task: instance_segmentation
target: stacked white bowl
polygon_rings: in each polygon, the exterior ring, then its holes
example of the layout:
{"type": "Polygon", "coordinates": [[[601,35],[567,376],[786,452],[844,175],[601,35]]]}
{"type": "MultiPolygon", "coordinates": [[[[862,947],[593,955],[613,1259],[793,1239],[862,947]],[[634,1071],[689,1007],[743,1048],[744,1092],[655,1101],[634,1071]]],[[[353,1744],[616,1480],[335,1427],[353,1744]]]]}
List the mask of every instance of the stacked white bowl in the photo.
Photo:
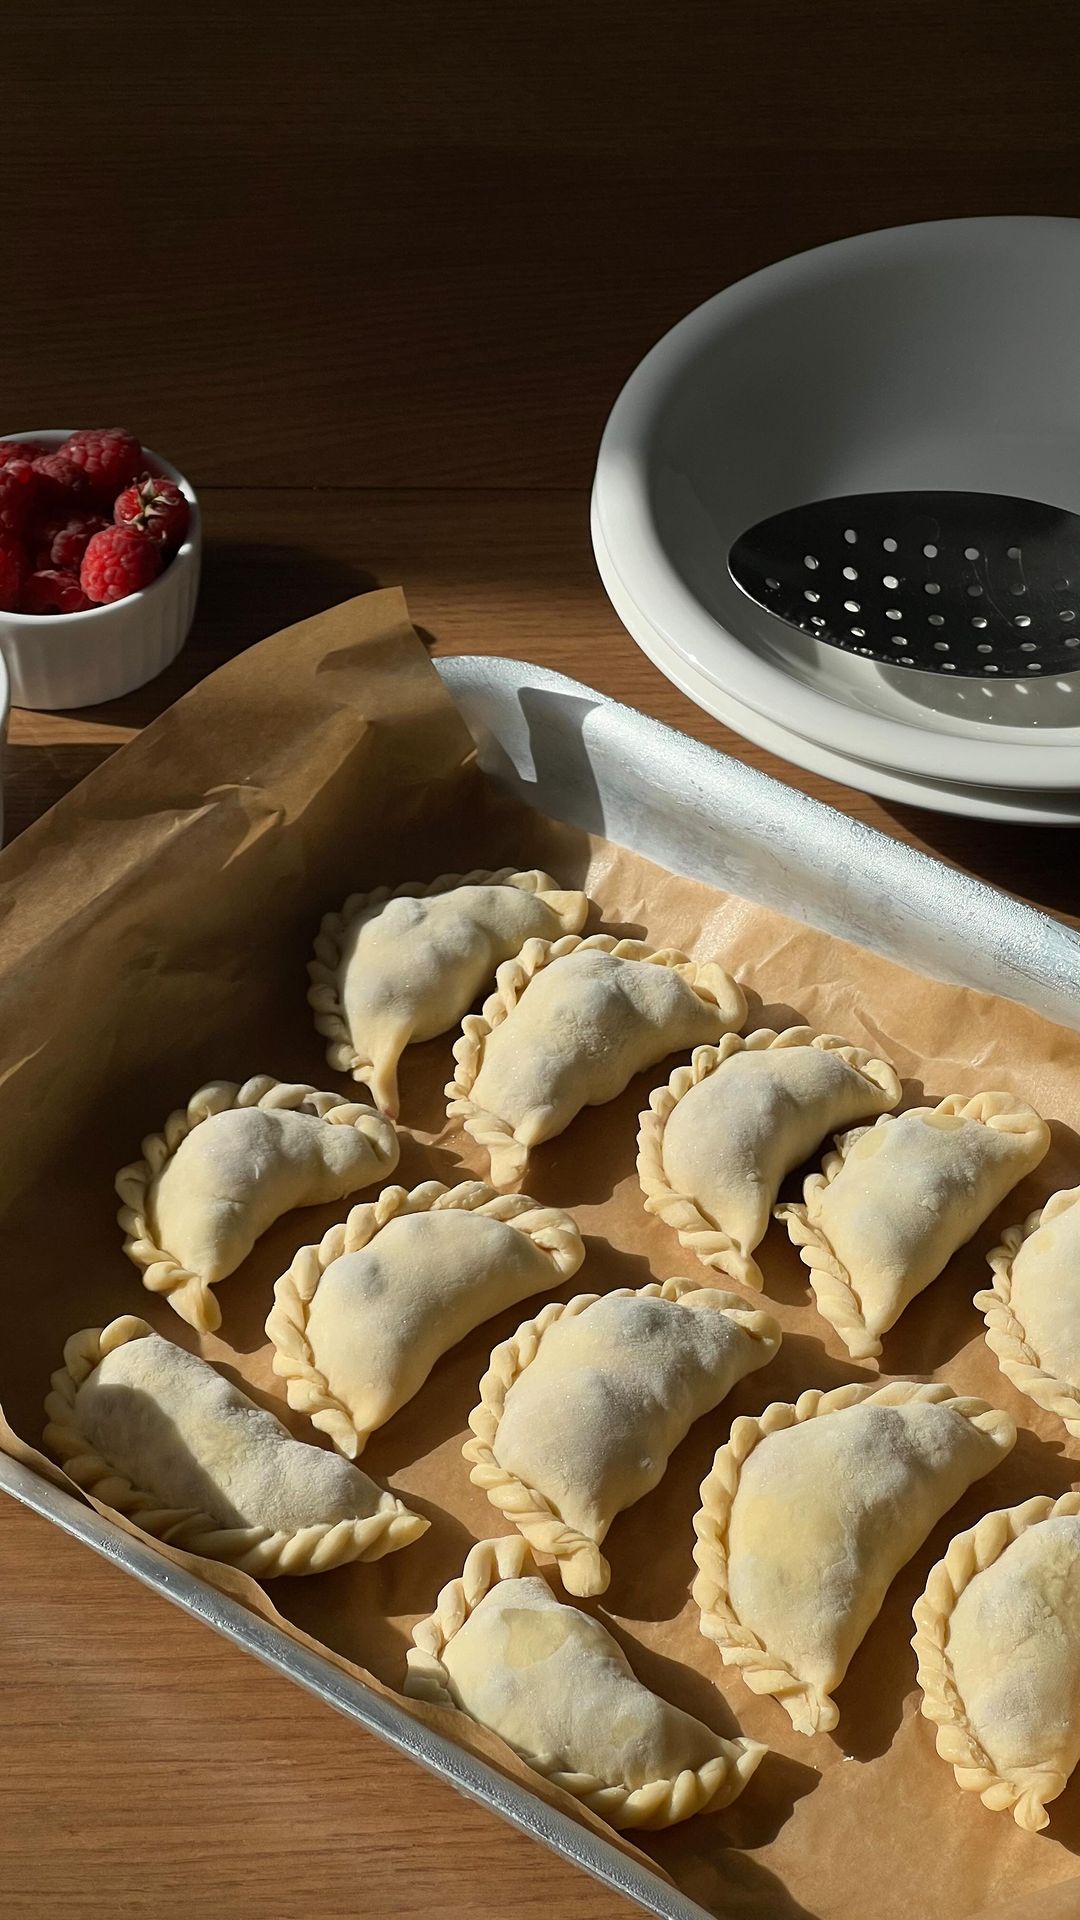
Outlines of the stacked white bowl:
{"type": "Polygon", "coordinates": [[[816,640],[755,605],[734,582],[727,563],[732,543],[756,523],[793,506],[844,496],[909,490],[997,493],[1080,511],[1080,221],[1051,218],[998,218],[933,222],[856,237],[782,261],[724,291],[683,320],[649,352],[618,398],[601,443],[592,499],[593,546],[604,585],[622,622],[658,667],[694,701],[747,738],[802,766],[888,799],[990,818],[1080,824],[1080,671],[1034,680],[989,682],[876,664],[816,640]]]}

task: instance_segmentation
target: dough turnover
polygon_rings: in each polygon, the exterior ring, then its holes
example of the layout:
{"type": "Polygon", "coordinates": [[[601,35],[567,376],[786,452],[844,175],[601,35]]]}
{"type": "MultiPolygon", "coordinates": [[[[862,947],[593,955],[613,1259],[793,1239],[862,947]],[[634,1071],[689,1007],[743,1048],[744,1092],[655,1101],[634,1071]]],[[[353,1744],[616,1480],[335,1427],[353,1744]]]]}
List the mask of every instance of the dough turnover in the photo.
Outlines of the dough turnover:
{"type": "Polygon", "coordinates": [[[257,1076],[241,1085],[216,1081],[200,1089],[184,1108],[170,1115],[161,1134],[143,1140],[143,1158],[118,1173],[115,1187],[123,1203],[118,1218],[125,1235],[124,1251],[141,1270],[145,1288],[164,1294],[175,1311],[199,1331],[215,1331],[220,1324],[221,1312],[211,1288],[241,1265],[262,1233],[285,1213],[300,1207],[329,1203],[390,1174],[401,1151],[393,1124],[374,1109],[310,1087],[257,1076]]]}
{"type": "Polygon", "coordinates": [[[328,1039],[327,1060],[332,1067],[368,1084],[380,1108],[396,1117],[398,1110],[398,1063],[410,1043],[431,1039],[455,1027],[493,977],[499,964],[517,954],[529,938],[555,939],[581,931],[590,905],[584,892],[563,890],[544,872],[504,870],[482,871],[350,896],[341,911],[324,918],[309,971],[316,1029],[328,1039]]]}
{"type": "Polygon", "coordinates": [[[901,1097],[901,1083],[892,1065],[832,1035],[815,1035],[811,1028],[797,1027],[780,1032],[763,1028],[746,1037],[728,1034],[717,1045],[696,1048],[689,1066],[677,1067],[666,1086],[655,1089],[640,1120],[638,1170],[646,1207],[678,1232],[680,1241],[707,1264],[754,1288],[762,1286],[762,1275],[752,1255],[763,1238],[784,1176],[805,1161],[826,1135],[895,1106],[901,1097]]]}
{"type": "Polygon", "coordinates": [[[126,1315],[103,1329],[89,1329],[70,1338],[46,1403],[45,1443],[85,1492],[133,1519],[148,1533],[191,1552],[222,1560],[262,1577],[323,1571],[353,1560],[374,1560],[417,1539],[429,1524],[353,1466],[328,1451],[296,1440],[273,1414],[258,1406],[202,1359],[156,1334],[145,1321],[126,1315]]]}
{"type": "Polygon", "coordinates": [[[463,1447],[473,1481],[513,1520],[534,1549],[555,1555],[562,1584],[574,1594],[600,1594],[609,1584],[609,1566],[599,1549],[615,1516],[659,1484],[672,1453],[696,1419],[718,1406],[737,1381],[775,1356],[781,1337],[776,1321],[735,1295],[680,1279],[550,1304],[493,1353],[470,1424],[474,1437],[463,1447]]]}
{"type": "Polygon", "coordinates": [[[1019,1826],[1034,1833],[1049,1824],[1045,1804],[1062,1792],[1080,1757],[1080,1495],[1069,1492],[1056,1501],[1039,1496],[1011,1509],[992,1513],[952,1541],[943,1560],[936,1565],[914,1610],[923,1714],[937,1725],[937,1752],[953,1766],[958,1786],[978,1793],[989,1808],[1010,1811],[1019,1826]]]}
{"type": "Polygon", "coordinates": [[[405,1692],[438,1705],[455,1707],[502,1737],[531,1767],[619,1828],[663,1828],[709,1807],[725,1807],[739,1795],[767,1750],[746,1738],[724,1739],[637,1681],[619,1645],[598,1620],[556,1600],[520,1537],[478,1543],[468,1555],[462,1576],[442,1589],[435,1612],[414,1629],[405,1692]]]}
{"type": "Polygon", "coordinates": [[[907,1304],[939,1275],[953,1254],[973,1235],[1015,1184],[1040,1163],[1050,1144],[1050,1128],[1030,1106],[1007,1092],[990,1092],[973,1096],[949,1095],[937,1105],[884,1116],[874,1125],[839,1137],[836,1150],[805,1183],[803,1205],[782,1206],[778,1211],[809,1270],[818,1309],[837,1330],[854,1359],[880,1354],[882,1334],[893,1326],[907,1304]]]}
{"type": "Polygon", "coordinates": [[[479,1015],[468,1015],[455,1048],[456,1077],[447,1087],[449,1117],[461,1117],[467,1131],[489,1152],[494,1183],[507,1186],[523,1174],[531,1148],[561,1133],[584,1107],[603,1104],[619,1095],[634,1075],[676,1051],[718,1038],[745,1018],[745,998],[734,980],[716,963],[695,964],[676,952],[654,952],[639,942],[598,935],[584,940],[530,941],[519,956],[498,969],[496,989],[479,1015]]]}
{"type": "Polygon", "coordinates": [[[987,1256],[994,1276],[992,1288],[977,1293],[974,1300],[986,1318],[986,1339],[1006,1377],[1035,1403],[1060,1417],[1073,1438],[1080,1438],[1080,1187],[1057,1193],[1021,1225],[1007,1229],[1000,1244],[987,1256]]]}
{"type": "Polygon", "coordinates": [[[1007,1415],[979,1400],[956,1396],[946,1384],[897,1381],[882,1387],[848,1384],[825,1394],[808,1390],[795,1404],[775,1403],[758,1419],[737,1418],[702,1487],[702,1507],[695,1519],[697,1576],[693,1590],[704,1634],[715,1641],[726,1664],[737,1666],[753,1691],[777,1696],[798,1731],[811,1733],[835,1727],[839,1714],[831,1697],[876,1615],[892,1580],[967,1487],[994,1467],[1015,1445],[1016,1429],[1007,1415]]]}
{"type": "Polygon", "coordinates": [[[572,1216],[519,1195],[507,1195],[482,1182],[465,1182],[449,1190],[437,1181],[414,1188],[387,1187],[376,1202],[355,1207],[345,1222],[331,1228],[319,1245],[301,1248],[275,1288],[275,1303],[265,1327],[274,1347],[274,1371],[285,1378],[290,1405],[307,1413],[347,1456],[356,1458],[372,1432],[417,1393],[441,1355],[490,1317],[573,1276],[584,1258],[584,1247],[572,1216]]]}

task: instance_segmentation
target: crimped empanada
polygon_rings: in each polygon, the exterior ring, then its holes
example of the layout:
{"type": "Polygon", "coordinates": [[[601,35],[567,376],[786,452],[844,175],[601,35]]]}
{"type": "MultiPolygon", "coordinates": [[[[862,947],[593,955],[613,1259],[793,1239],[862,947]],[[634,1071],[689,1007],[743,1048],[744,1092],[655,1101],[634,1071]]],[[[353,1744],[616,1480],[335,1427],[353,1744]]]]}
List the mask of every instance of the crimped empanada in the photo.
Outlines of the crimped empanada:
{"type": "Polygon", "coordinates": [[[994,1277],[992,1288],[974,1295],[986,1321],[986,1339],[1006,1377],[1037,1405],[1059,1416],[1073,1438],[1080,1438],[1080,1191],[1080,1187],[1054,1194],[1045,1206],[1003,1234],[1002,1243],[987,1255],[994,1277]]]}
{"type": "Polygon", "coordinates": [[[355,1459],[371,1435],[420,1389],[438,1358],[486,1319],[574,1275],[584,1258],[584,1247],[572,1216],[519,1195],[505,1195],[483,1182],[467,1182],[450,1189],[432,1180],[412,1190],[388,1187],[376,1202],[359,1205],[316,1246],[302,1247],[278,1283],[266,1330],[274,1346],[274,1371],[286,1379],[289,1405],[306,1412],[346,1455],[355,1459]]]}
{"type": "Polygon", "coordinates": [[[435,1612],[414,1629],[405,1687],[407,1695],[463,1712],[498,1735],[537,1772],[578,1799],[616,1828],[662,1829],[708,1808],[727,1807],[741,1792],[768,1749],[744,1736],[726,1740],[639,1683],[620,1647],[598,1620],[557,1600],[538,1573],[526,1542],[514,1536],[473,1546],[460,1577],[442,1588],[435,1612]]]}
{"type": "Polygon", "coordinates": [[[456,1077],[447,1087],[449,1117],[461,1117],[467,1131],[489,1152],[493,1181],[504,1186],[522,1176],[531,1148],[561,1133],[584,1107],[603,1104],[620,1094],[634,1075],[671,1054],[738,1028],[746,1013],[745,995],[718,963],[695,963],[675,951],[654,951],[638,941],[595,935],[586,939],[534,940],[498,970],[496,988],[479,1015],[467,1016],[455,1047],[456,1077]]]}
{"type": "Polygon", "coordinates": [[[647,1212],[658,1214],[702,1261],[743,1283],[760,1289],[763,1278],[752,1254],[763,1238],[784,1176],[802,1163],[825,1136],[898,1104],[901,1084],[891,1064],[832,1035],[817,1035],[807,1026],[778,1031],[763,1028],[745,1037],[729,1034],[716,1045],[696,1048],[689,1065],[677,1068],[666,1085],[655,1090],[640,1120],[638,1170],[647,1212]]]}
{"type": "Polygon", "coordinates": [[[143,1159],[120,1170],[114,1185],[123,1203],[117,1219],[126,1234],[124,1250],[141,1271],[145,1288],[163,1294],[177,1313],[200,1332],[215,1331],[221,1323],[220,1309],[211,1288],[241,1265],[262,1233],[286,1212],[305,1206],[327,1204],[391,1174],[401,1152],[393,1123],[371,1108],[314,1088],[257,1075],[240,1086],[229,1082],[210,1082],[166,1120],[162,1133],[142,1140],[143,1159]]]}
{"type": "Polygon", "coordinates": [[[584,892],[560,890],[553,878],[540,871],[504,870],[443,876],[429,883],[412,883],[349,897],[340,911],[324,917],[309,970],[316,1029],[328,1039],[327,1060],[333,1068],[369,1085],[380,1108],[394,1116],[398,1113],[398,1063],[408,1044],[433,1038],[455,1027],[494,976],[498,964],[518,953],[528,939],[580,932],[590,907],[584,892]]]}
{"type": "Polygon", "coordinates": [[[717,1406],[740,1378],[769,1362],[780,1346],[780,1328],[771,1316],[749,1306],[741,1297],[675,1277],[659,1284],[550,1303],[493,1352],[470,1423],[474,1437],[463,1446],[473,1482],[484,1489],[493,1505],[506,1512],[535,1550],[554,1554],[563,1586],[576,1595],[594,1595],[606,1590],[611,1573],[600,1547],[615,1516],[658,1485],[673,1451],[696,1420],[717,1406]]]}
{"type": "Polygon", "coordinates": [[[1035,1833],[1048,1825],[1046,1804],[1062,1792],[1080,1757],[1080,1494],[1070,1491],[1057,1500],[1037,1496],[1016,1507],[988,1514],[973,1528],[957,1536],[931,1574],[913,1613],[923,1715],[937,1725],[936,1750],[951,1764],[959,1787],[979,1794],[987,1808],[1011,1811],[1018,1826],[1035,1833]]]}
{"type": "Polygon", "coordinates": [[[695,1518],[697,1575],[693,1589],[703,1633],[717,1644],[725,1664],[737,1666],[752,1691],[777,1696],[798,1732],[829,1731],[839,1719],[832,1695],[877,1614],[892,1580],[966,1488],[993,1468],[1015,1445],[1016,1429],[1006,1414],[978,1399],[956,1396],[946,1384],[897,1381],[881,1386],[847,1384],[827,1393],[807,1390],[796,1403],[774,1403],[758,1419],[738,1418],[701,1489],[702,1507],[695,1518]]]}
{"type": "Polygon", "coordinates": [[[52,1376],[44,1443],[85,1491],[168,1544],[235,1565],[262,1578],[321,1572],[354,1560],[374,1560],[417,1539],[430,1524],[352,1465],[329,1451],[296,1440],[273,1414],[256,1405],[204,1360],[156,1334],[143,1320],[125,1315],[103,1329],[86,1329],[65,1342],[64,1366],[52,1376]]]}
{"type": "Polygon", "coordinates": [[[819,1312],[834,1326],[854,1359],[880,1354],[882,1334],[892,1327],[909,1302],[939,1276],[953,1254],[972,1236],[1013,1187],[1041,1162],[1050,1144],[1050,1128],[1028,1104],[1005,1092],[949,1096],[936,1105],[883,1116],[874,1126],[840,1135],[822,1170],[805,1181],[803,1205],[785,1205],[777,1210],[808,1268],[819,1312]]]}

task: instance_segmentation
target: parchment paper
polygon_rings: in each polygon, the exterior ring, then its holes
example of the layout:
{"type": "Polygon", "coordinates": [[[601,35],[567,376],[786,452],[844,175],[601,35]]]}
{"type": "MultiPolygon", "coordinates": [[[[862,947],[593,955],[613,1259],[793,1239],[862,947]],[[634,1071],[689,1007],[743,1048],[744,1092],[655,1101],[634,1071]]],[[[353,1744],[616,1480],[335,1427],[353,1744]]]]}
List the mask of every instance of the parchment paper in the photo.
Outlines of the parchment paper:
{"type": "MultiPolygon", "coordinates": [[[[905,1077],[905,1103],[1002,1086],[1032,1101],[1054,1125],[1052,1154],[886,1338],[883,1376],[938,1377],[1007,1408],[1022,1430],[1015,1453],[961,1501],[895,1583],[840,1692],[836,1734],[801,1738],[776,1703],[752,1696],[701,1636],[688,1594],[696,1491],[734,1415],[874,1372],[854,1364],[810,1305],[803,1269],[777,1226],[762,1249],[768,1302],[785,1329],[782,1353],[691,1432],[658,1489],[614,1523],[605,1548],[614,1574],[602,1608],[643,1679],[720,1730],[737,1723],[775,1750],[734,1808],[639,1841],[649,1858],[706,1908],[744,1920],[961,1920],[1006,1903],[1009,1915],[1080,1913],[1080,1777],[1053,1806],[1049,1834],[1028,1836],[957,1789],[918,1710],[910,1608],[951,1535],[991,1509],[1074,1484],[1078,1446],[999,1375],[971,1301],[998,1230],[1080,1176],[1080,1039],[1004,1001],[923,979],[766,909],[724,896],[511,804],[478,775],[465,729],[392,592],[367,596],[267,641],[224,667],[99,770],[0,857],[0,1199],[3,1221],[0,1445],[63,1480],[38,1454],[42,1399],[68,1333],[132,1310],[225,1368],[309,1441],[318,1436],[286,1407],[262,1329],[276,1275],[345,1208],[313,1209],[284,1219],[219,1291],[224,1326],[202,1341],[143,1287],[122,1253],[112,1186],[114,1172],[204,1079],[266,1072],[342,1089],[309,1022],[304,967],[319,915],[353,890],[477,866],[541,865],[598,900],[605,928],[725,961],[751,990],[751,1025],[803,1022],[885,1052],[905,1077]]],[[[373,1438],[361,1463],[432,1520],[423,1541],[375,1565],[258,1587],[243,1574],[172,1554],[383,1689],[400,1687],[410,1631],[477,1538],[509,1530],[470,1481],[459,1450],[488,1353],[538,1302],[494,1320],[441,1361],[422,1393],[373,1438]]],[[[702,1269],[643,1208],[633,1167],[637,1116],[669,1062],[535,1155],[525,1186],[539,1201],[571,1207],[588,1239],[587,1263],[559,1297],[702,1269]]],[[[481,1154],[443,1121],[452,1034],[405,1056],[401,1183],[487,1173],[481,1154]]],[[[501,1743],[462,1717],[414,1709],[588,1823],[606,1829],[528,1772],[501,1743]]]]}

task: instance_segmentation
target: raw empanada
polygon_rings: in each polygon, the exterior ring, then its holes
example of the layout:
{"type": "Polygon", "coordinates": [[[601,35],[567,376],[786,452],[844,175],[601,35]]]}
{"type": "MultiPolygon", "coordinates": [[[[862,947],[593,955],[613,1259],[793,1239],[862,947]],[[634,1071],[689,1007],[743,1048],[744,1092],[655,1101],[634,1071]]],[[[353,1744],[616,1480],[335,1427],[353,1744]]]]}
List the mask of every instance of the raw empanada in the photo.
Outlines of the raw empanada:
{"type": "Polygon", "coordinates": [[[724,1739],[638,1682],[620,1646],[597,1619],[558,1601],[539,1574],[525,1540],[513,1536],[473,1546],[460,1577],[442,1588],[435,1612],[416,1626],[407,1660],[406,1695],[440,1706],[457,1708],[501,1737],[529,1766],[618,1828],[660,1829],[705,1809],[726,1807],[739,1795],[768,1749],[744,1737],[724,1739]]]}
{"type": "Polygon", "coordinates": [[[994,1277],[992,1288],[975,1294],[975,1303],[986,1317],[986,1339],[1007,1379],[1039,1406],[1059,1416],[1072,1436],[1080,1439],[1080,1189],[1056,1192],[1042,1209],[1031,1214],[1023,1225],[1006,1229],[1001,1244],[987,1255],[994,1277]]]}
{"type": "Polygon", "coordinates": [[[69,1338],[46,1405],[45,1443],[84,1491],[171,1545],[237,1566],[261,1578],[321,1572],[354,1560],[373,1560],[415,1541],[430,1524],[338,1455],[295,1439],[273,1414],[256,1405],[205,1361],[158,1335],[141,1319],[125,1315],[103,1329],[88,1329],[69,1338]]]}
{"type": "Polygon", "coordinates": [[[340,911],[324,917],[309,970],[316,1029],[328,1039],[328,1064],[369,1085],[379,1106],[394,1117],[398,1111],[398,1064],[410,1043],[432,1039],[456,1026],[492,978],[499,964],[517,954],[530,937],[555,938],[580,931],[588,915],[589,901],[582,891],[562,891],[545,872],[479,871],[350,896],[340,911]]]}
{"type": "Polygon", "coordinates": [[[640,1119],[638,1170],[647,1212],[658,1214],[703,1262],[754,1288],[762,1287],[762,1275],[751,1254],[763,1238],[784,1176],[802,1163],[826,1135],[898,1104],[901,1084],[892,1065],[832,1035],[815,1035],[809,1027],[794,1027],[779,1033],[763,1028],[744,1038],[730,1033],[715,1046],[697,1047],[689,1065],[677,1068],[666,1085],[656,1089],[640,1119]]]}
{"type": "Polygon", "coordinates": [[[478,1015],[467,1016],[454,1052],[458,1072],[447,1088],[449,1117],[462,1117],[466,1130],[490,1153],[492,1180],[505,1186],[523,1174],[530,1149],[562,1132],[584,1107],[604,1104],[622,1092],[634,1075],[671,1054],[739,1027],[746,1013],[745,995],[718,963],[694,963],[675,951],[654,952],[639,941],[596,935],[583,940],[570,937],[551,943],[536,939],[498,969],[496,989],[478,1015]]]}
{"type": "Polygon", "coordinates": [[[988,1808],[1011,1811],[1019,1827],[1035,1833],[1049,1824],[1044,1805],[1062,1792],[1080,1757],[1080,1494],[1070,1491],[1057,1500],[1037,1496],[1012,1509],[991,1513],[952,1541],[943,1560],[935,1566],[914,1612],[923,1715],[937,1725],[936,1750],[953,1767],[959,1787],[978,1793],[988,1808]]]}
{"type": "Polygon", "coordinates": [[[289,1405],[307,1413],[345,1455],[355,1459],[371,1434],[418,1392],[439,1357],[482,1322],[531,1295],[558,1285],[577,1272],[585,1251],[573,1217],[522,1195],[501,1195],[484,1182],[467,1182],[450,1189],[432,1180],[410,1191],[391,1186],[374,1203],[358,1205],[315,1246],[302,1247],[278,1283],[266,1330],[274,1346],[273,1370],[286,1379],[289,1405]]]}
{"type": "Polygon", "coordinates": [[[609,1583],[609,1566],[599,1549],[615,1516],[659,1484],[672,1453],[696,1420],[719,1404],[739,1379],[770,1361],[780,1346],[780,1327],[770,1315],[749,1306],[741,1297],[681,1277],[645,1286],[550,1303],[493,1352],[470,1423],[474,1436],[462,1449],[472,1465],[471,1478],[516,1525],[534,1549],[555,1555],[564,1588],[577,1595],[601,1594],[609,1583]]]}
{"type": "Polygon", "coordinates": [[[393,1124],[374,1109],[310,1087],[257,1076],[242,1084],[212,1081],[167,1119],[162,1133],[142,1140],[143,1159],[120,1170],[115,1185],[123,1204],[117,1218],[126,1235],[124,1250],[142,1271],[144,1287],[164,1295],[177,1313],[200,1332],[213,1332],[221,1323],[220,1308],[210,1288],[233,1272],[250,1253],[257,1239],[283,1214],[303,1206],[327,1204],[391,1174],[401,1151],[393,1124]]]}
{"type": "Polygon", "coordinates": [[[946,1384],[901,1381],[882,1386],[847,1384],[827,1393],[807,1390],[795,1404],[774,1403],[758,1419],[738,1418],[701,1489],[703,1504],[695,1519],[697,1576],[693,1589],[704,1634],[716,1642],[725,1664],[737,1666],[753,1692],[776,1695],[799,1732],[831,1730],[839,1716],[831,1696],[878,1612],[894,1577],[970,1484],[993,1468],[1015,1445],[1016,1429],[1006,1414],[978,1399],[956,1396],[946,1384]]]}
{"type": "Polygon", "coordinates": [[[836,1329],[852,1357],[860,1359],[881,1353],[881,1335],[892,1327],[908,1303],[940,1274],[951,1257],[975,1232],[1019,1180],[1037,1167],[1050,1146],[1050,1128],[1031,1107],[1007,1092],[947,1096],[935,1107],[915,1108],[838,1137],[835,1151],[825,1156],[822,1172],[806,1179],[803,1205],[784,1205],[777,1210],[809,1271],[818,1310],[836,1329]]]}

